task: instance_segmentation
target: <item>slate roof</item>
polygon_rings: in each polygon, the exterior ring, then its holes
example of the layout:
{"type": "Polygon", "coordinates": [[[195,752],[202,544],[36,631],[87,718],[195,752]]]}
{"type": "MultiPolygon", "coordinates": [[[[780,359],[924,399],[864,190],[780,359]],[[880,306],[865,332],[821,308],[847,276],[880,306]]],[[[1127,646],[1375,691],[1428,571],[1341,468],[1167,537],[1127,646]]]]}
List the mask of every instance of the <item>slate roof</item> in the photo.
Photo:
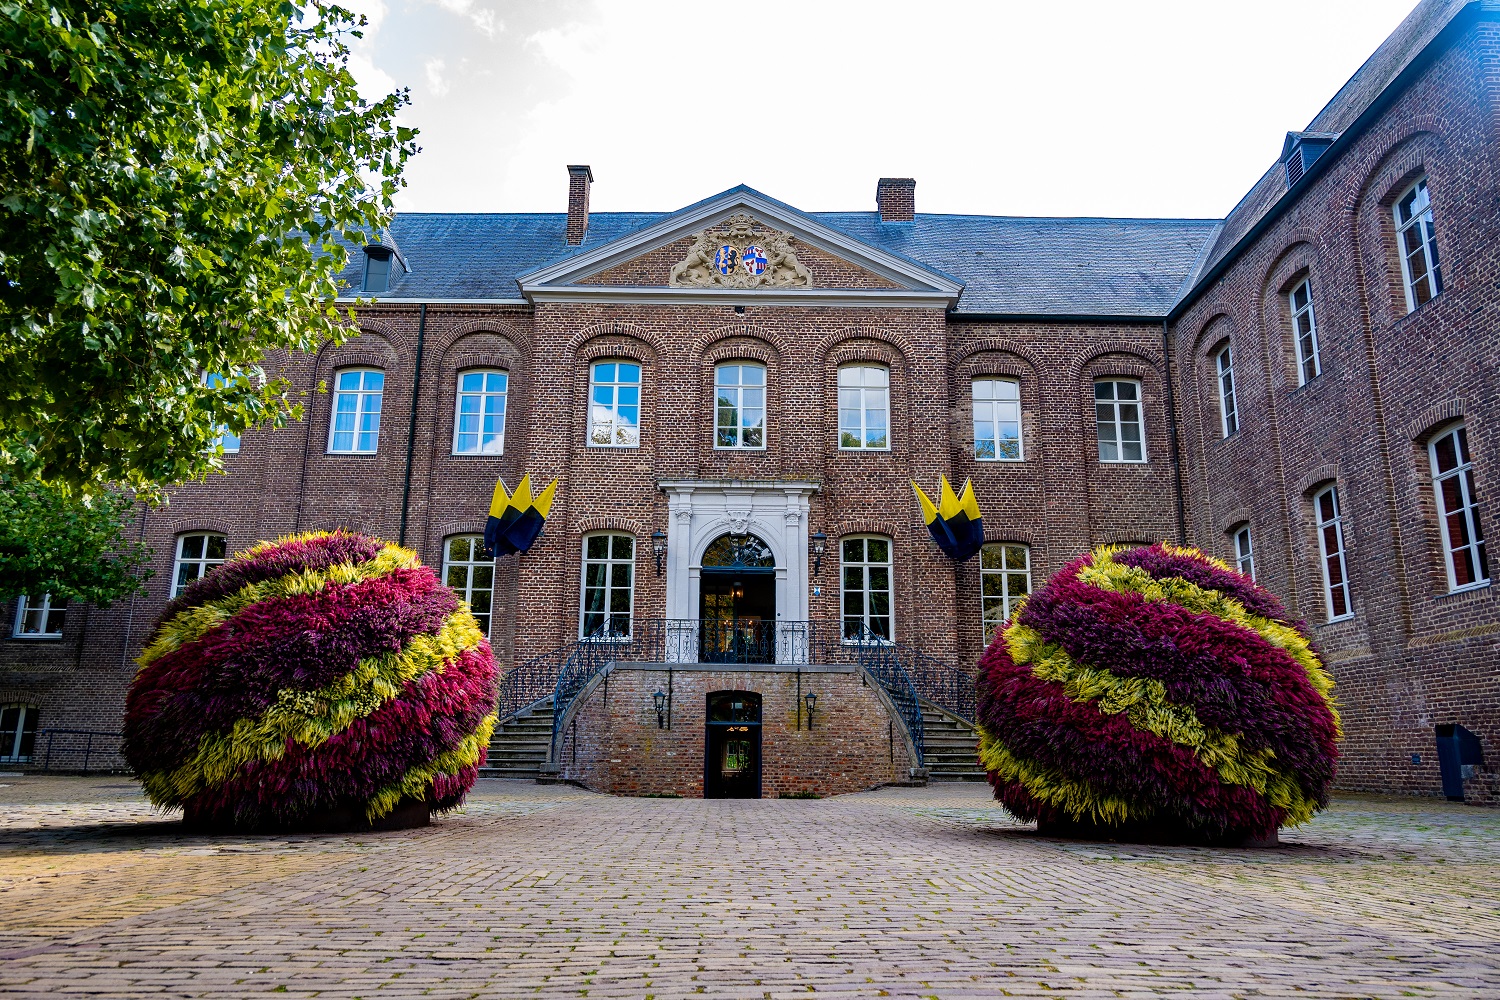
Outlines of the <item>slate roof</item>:
{"type": "MultiPolygon", "coordinates": [[[[1128,316],[1155,317],[1165,315],[1218,223],[1214,220],[1053,219],[919,214],[913,223],[882,223],[877,212],[807,213],[813,218],[856,239],[964,281],[958,313],[1128,316]]],[[[519,299],[518,276],[617,239],[666,217],[670,213],[592,213],[584,244],[572,248],[565,243],[566,214],[461,214],[403,213],[395,218],[389,236],[400,247],[410,273],[394,267],[387,299],[519,299]]],[[[355,253],[343,277],[358,288],[362,255],[355,253]]]]}

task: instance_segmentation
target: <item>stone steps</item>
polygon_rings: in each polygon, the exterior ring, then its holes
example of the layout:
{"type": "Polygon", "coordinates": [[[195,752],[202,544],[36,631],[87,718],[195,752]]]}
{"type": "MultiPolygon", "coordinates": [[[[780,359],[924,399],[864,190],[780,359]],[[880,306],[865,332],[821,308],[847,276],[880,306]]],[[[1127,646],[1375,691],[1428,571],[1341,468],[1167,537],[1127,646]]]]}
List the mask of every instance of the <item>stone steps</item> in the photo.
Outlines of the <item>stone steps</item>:
{"type": "Polygon", "coordinates": [[[485,766],[480,769],[480,774],[484,776],[535,780],[547,758],[553,724],[553,704],[550,698],[497,728],[491,738],[485,766]]]}
{"type": "Polygon", "coordinates": [[[977,763],[977,733],[971,725],[925,701],[922,708],[925,763],[929,782],[964,781],[985,781],[987,776],[977,763]]]}

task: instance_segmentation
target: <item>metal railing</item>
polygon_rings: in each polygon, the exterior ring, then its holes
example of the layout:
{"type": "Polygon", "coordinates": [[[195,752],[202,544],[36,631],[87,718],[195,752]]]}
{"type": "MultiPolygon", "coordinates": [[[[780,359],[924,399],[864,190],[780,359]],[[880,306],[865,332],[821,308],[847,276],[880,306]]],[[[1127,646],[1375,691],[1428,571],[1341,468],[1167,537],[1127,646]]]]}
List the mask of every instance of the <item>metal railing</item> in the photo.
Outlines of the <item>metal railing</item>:
{"type": "Polygon", "coordinates": [[[879,636],[862,627],[859,633],[844,640],[845,645],[851,641],[855,644],[858,665],[879,683],[891,699],[911,739],[916,759],[912,763],[915,768],[923,768],[925,764],[924,731],[920,696],[904,660],[910,657],[911,651],[902,645],[879,636]]]}
{"type": "Polygon", "coordinates": [[[99,772],[128,772],[129,768],[121,753],[123,734],[115,732],[69,729],[42,729],[37,734],[35,747],[30,763],[32,770],[78,773],[99,772]]]}

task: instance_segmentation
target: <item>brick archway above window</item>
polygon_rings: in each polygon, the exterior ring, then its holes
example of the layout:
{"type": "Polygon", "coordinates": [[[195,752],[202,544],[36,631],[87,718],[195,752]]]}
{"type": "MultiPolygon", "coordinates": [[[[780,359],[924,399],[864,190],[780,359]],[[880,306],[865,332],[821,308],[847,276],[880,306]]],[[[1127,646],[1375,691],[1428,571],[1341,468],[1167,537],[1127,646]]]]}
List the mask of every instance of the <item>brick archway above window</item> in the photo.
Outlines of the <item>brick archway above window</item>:
{"type": "Polygon", "coordinates": [[[953,363],[954,371],[961,374],[975,357],[986,354],[996,354],[1012,356],[1027,365],[1033,373],[1042,369],[1044,365],[1039,356],[1028,347],[1015,341],[1004,338],[984,338],[965,347],[954,356],[953,363]]]}
{"type": "Polygon", "coordinates": [[[856,326],[843,328],[832,333],[823,338],[813,352],[814,361],[822,362],[830,357],[836,348],[849,341],[862,340],[880,341],[891,346],[906,361],[915,356],[915,350],[908,339],[895,332],[876,327],[856,326]]]}
{"type": "Polygon", "coordinates": [[[741,338],[763,343],[768,351],[778,359],[787,356],[787,349],[784,339],[774,332],[752,324],[737,324],[729,326],[721,327],[706,332],[695,341],[690,350],[690,357],[695,358],[704,357],[714,350],[716,345],[726,340],[741,338]]]}
{"type": "Polygon", "coordinates": [[[594,515],[582,518],[575,524],[574,531],[579,535],[604,531],[611,531],[629,534],[639,538],[644,538],[650,535],[650,527],[638,520],[605,515],[594,515]]]}
{"type": "Polygon", "coordinates": [[[1461,398],[1455,398],[1430,406],[1422,411],[1405,425],[1404,432],[1407,438],[1415,443],[1422,443],[1445,425],[1466,417],[1467,413],[1466,401],[1461,398]]]}
{"type": "Polygon", "coordinates": [[[563,350],[563,359],[580,355],[585,345],[598,338],[618,337],[625,338],[647,345],[654,357],[666,351],[666,345],[660,336],[651,330],[634,324],[621,321],[605,321],[587,326],[575,333],[563,350]]]}

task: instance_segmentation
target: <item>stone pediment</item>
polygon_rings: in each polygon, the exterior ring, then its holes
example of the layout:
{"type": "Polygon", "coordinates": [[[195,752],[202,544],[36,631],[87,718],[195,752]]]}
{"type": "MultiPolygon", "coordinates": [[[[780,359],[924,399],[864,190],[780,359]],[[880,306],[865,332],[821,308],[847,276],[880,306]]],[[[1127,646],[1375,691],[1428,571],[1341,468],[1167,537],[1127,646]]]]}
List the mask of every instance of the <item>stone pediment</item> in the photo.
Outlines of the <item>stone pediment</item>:
{"type": "Polygon", "coordinates": [[[949,277],[869,245],[749,189],[739,187],[622,238],[521,277],[522,292],[532,299],[607,301],[690,301],[694,300],[860,302],[896,305],[939,305],[954,302],[962,286],[949,277]]]}

